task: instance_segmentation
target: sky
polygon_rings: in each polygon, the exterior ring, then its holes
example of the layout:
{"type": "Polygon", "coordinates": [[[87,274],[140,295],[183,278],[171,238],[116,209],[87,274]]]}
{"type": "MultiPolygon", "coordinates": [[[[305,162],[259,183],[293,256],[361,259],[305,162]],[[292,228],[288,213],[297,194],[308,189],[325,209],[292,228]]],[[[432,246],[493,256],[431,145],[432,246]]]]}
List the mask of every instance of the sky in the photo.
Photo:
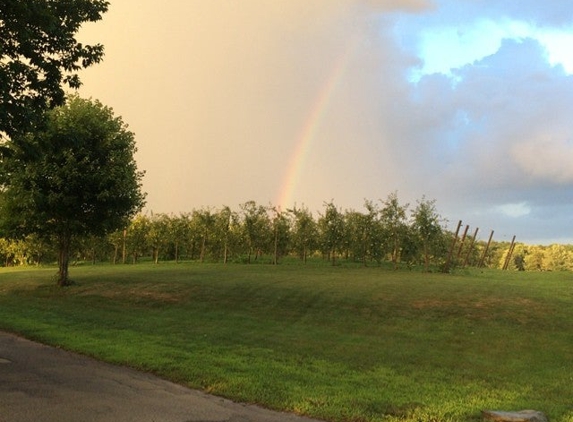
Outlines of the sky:
{"type": "Polygon", "coordinates": [[[438,212],[453,230],[460,219],[486,241],[492,229],[498,241],[515,239],[529,244],[573,243],[573,7],[573,2],[526,0],[220,0],[113,0],[102,21],[84,26],[78,37],[84,43],[103,43],[106,55],[102,63],[82,71],[80,95],[100,100],[122,118],[136,135],[138,167],[146,172],[142,187],[147,193],[146,212],[178,214],[205,207],[237,206],[249,200],[285,209],[304,206],[318,214],[330,200],[342,210],[364,211],[364,200],[383,201],[393,192],[411,211],[422,198],[434,200],[438,212]]]}

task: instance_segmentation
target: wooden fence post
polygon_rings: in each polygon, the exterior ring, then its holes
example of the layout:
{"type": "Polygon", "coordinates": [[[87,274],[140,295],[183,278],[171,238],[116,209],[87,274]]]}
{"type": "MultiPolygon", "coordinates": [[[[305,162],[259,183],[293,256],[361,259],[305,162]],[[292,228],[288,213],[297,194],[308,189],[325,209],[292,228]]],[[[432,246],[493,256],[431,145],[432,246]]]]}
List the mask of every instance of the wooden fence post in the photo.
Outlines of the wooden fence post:
{"type": "Polygon", "coordinates": [[[466,225],[465,229],[460,241],[460,244],[456,258],[458,260],[460,257],[464,244],[469,228],[469,225],[466,225]]]}
{"type": "Polygon", "coordinates": [[[510,262],[513,251],[515,247],[515,240],[516,236],[514,235],[511,242],[509,249],[507,253],[505,261],[502,269],[505,270],[507,270],[509,266],[509,262],[510,262]]]}
{"type": "Polygon", "coordinates": [[[484,250],[482,257],[478,266],[478,268],[480,268],[484,266],[486,256],[488,251],[491,244],[494,233],[494,230],[492,230],[490,234],[488,242],[485,249],[484,250]]]}
{"type": "Polygon", "coordinates": [[[462,220],[459,220],[459,221],[455,234],[449,253],[447,260],[442,271],[446,273],[449,272],[450,267],[450,263],[452,258],[453,253],[457,240],[462,223],[462,220]]]}
{"type": "Polygon", "coordinates": [[[463,263],[463,267],[464,267],[468,264],[470,255],[473,249],[473,247],[477,238],[477,233],[478,235],[479,228],[476,228],[466,255],[463,263]]]}

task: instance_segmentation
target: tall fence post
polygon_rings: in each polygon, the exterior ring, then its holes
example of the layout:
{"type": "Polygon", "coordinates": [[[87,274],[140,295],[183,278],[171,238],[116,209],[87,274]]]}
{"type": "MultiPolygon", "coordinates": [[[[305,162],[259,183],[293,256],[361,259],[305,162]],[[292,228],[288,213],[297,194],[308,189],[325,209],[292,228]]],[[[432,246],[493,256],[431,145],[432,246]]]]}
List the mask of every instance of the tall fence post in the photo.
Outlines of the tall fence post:
{"type": "Polygon", "coordinates": [[[482,255],[482,257],[479,263],[478,268],[480,268],[484,266],[486,255],[487,257],[487,253],[491,244],[494,233],[494,230],[492,230],[490,234],[489,239],[482,255]]]}
{"type": "Polygon", "coordinates": [[[451,247],[449,252],[448,257],[443,269],[443,272],[447,273],[450,269],[450,265],[453,253],[457,240],[462,223],[462,220],[459,220],[459,221],[451,247]]]}
{"type": "Polygon", "coordinates": [[[478,235],[479,228],[476,228],[467,251],[463,264],[463,267],[466,267],[469,261],[469,258],[473,249],[473,247],[477,238],[477,233],[478,235]]]}
{"type": "Polygon", "coordinates": [[[458,254],[457,252],[456,260],[460,260],[459,259],[461,255],[465,240],[466,239],[469,228],[469,225],[466,225],[466,226],[460,241],[460,245],[458,249],[458,254]]]}
{"type": "Polygon", "coordinates": [[[509,266],[509,263],[515,247],[515,240],[516,236],[514,235],[511,242],[510,246],[508,250],[504,264],[502,269],[505,270],[507,270],[509,266]]]}

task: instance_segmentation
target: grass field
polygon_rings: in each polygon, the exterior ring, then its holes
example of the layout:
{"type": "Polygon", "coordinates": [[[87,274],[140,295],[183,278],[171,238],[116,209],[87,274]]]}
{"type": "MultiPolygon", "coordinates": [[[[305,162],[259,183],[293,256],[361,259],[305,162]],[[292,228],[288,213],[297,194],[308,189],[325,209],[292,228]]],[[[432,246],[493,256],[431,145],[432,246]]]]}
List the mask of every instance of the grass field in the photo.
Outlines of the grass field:
{"type": "Polygon", "coordinates": [[[236,400],[334,421],[479,421],[483,409],[511,410],[534,409],[544,411],[552,421],[573,422],[573,273],[524,273],[474,270],[450,275],[345,266],[333,267],[320,263],[305,265],[222,265],[217,264],[154,264],[72,267],[71,274],[78,284],[68,288],[55,288],[54,268],[0,270],[0,329],[109,361],[155,373],[185,385],[236,400]]]}

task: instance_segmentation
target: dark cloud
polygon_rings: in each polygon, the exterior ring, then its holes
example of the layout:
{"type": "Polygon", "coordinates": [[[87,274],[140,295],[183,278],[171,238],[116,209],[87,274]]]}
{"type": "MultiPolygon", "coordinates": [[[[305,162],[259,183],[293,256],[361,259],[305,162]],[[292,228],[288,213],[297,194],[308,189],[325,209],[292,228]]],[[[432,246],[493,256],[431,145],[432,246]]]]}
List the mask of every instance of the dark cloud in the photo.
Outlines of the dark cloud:
{"type": "Polygon", "coordinates": [[[497,53],[456,71],[453,79],[439,74],[425,76],[412,89],[408,102],[402,106],[404,110],[410,109],[408,120],[396,115],[396,130],[407,142],[396,142],[394,150],[400,162],[409,163],[404,175],[413,187],[423,179],[427,195],[436,197],[454,213],[465,214],[481,222],[519,228],[521,235],[535,238],[544,234],[546,238],[561,235],[564,222],[572,223],[570,204],[573,191],[573,128],[570,124],[570,112],[573,108],[573,78],[565,74],[562,68],[548,65],[544,49],[534,40],[519,42],[507,40],[497,53]],[[531,214],[512,217],[503,214],[503,205],[525,203],[531,208],[531,214]],[[542,220],[541,214],[556,220],[553,226],[542,220]],[[557,215],[550,215],[548,209],[560,210],[557,215]]]}

